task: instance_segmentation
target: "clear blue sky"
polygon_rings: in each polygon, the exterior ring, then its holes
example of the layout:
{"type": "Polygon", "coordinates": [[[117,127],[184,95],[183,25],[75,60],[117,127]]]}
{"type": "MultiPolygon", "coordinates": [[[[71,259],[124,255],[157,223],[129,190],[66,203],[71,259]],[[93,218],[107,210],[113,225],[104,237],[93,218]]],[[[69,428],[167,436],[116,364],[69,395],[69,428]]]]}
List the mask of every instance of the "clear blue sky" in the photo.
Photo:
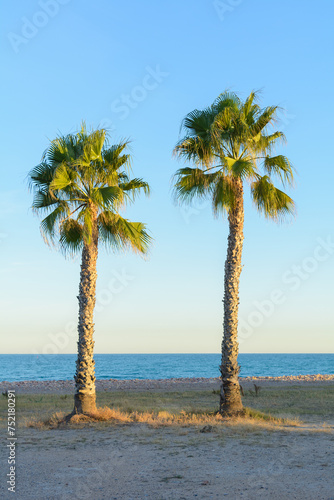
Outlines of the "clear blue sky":
{"type": "Polygon", "coordinates": [[[31,198],[26,185],[26,173],[40,161],[41,155],[58,132],[74,132],[84,118],[89,126],[105,125],[113,129],[112,139],[132,138],[133,173],[146,179],[152,187],[151,199],[140,199],[127,213],[129,217],[146,222],[155,240],[149,259],[99,252],[95,352],[219,352],[222,333],[223,268],[226,252],[227,222],[213,218],[209,203],[182,209],[172,204],[171,177],[180,164],[171,155],[179,134],[180,121],[189,111],[209,105],[227,87],[245,96],[253,89],[262,89],[262,105],[282,105],[281,126],[289,141],[282,151],[290,158],[298,172],[294,197],[299,211],[295,220],[278,226],[259,217],[246,194],[245,239],[240,297],[241,352],[333,352],[333,309],[334,254],[333,203],[334,168],[331,147],[333,140],[333,28],[334,4],[330,1],[223,0],[219,2],[199,0],[135,1],[18,0],[1,4],[1,196],[0,200],[1,298],[1,353],[76,352],[77,296],[80,260],[70,261],[45,246],[39,232],[39,220],[30,212],[31,198]]]}

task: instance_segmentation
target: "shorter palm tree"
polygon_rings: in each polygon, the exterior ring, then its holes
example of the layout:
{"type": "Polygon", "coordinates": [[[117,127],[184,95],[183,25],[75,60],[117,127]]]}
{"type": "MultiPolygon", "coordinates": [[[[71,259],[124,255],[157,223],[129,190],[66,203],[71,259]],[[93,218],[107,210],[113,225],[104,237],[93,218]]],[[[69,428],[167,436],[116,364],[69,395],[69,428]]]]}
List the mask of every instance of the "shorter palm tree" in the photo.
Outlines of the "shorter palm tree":
{"type": "Polygon", "coordinates": [[[120,211],[127,202],[133,201],[139,192],[149,193],[149,185],[140,178],[129,179],[130,154],[125,153],[128,141],[109,146],[105,129],[99,129],[88,133],[84,125],[78,133],[58,137],[52,141],[42,158],[42,162],[29,172],[30,184],[34,191],[33,210],[47,214],[41,223],[40,228],[46,243],[58,246],[65,255],[82,252],[79,292],[78,356],[76,364],[74,413],[88,413],[96,410],[95,379],[95,363],[93,357],[94,339],[94,325],[93,316],[96,297],[96,291],[98,244],[102,242],[107,248],[118,249],[130,248],[141,255],[146,253],[151,239],[146,231],[145,224],[138,222],[132,222],[121,216],[120,211]]]}
{"type": "Polygon", "coordinates": [[[238,354],[238,329],[239,283],[242,266],[244,211],[244,185],[248,184],[255,207],[267,217],[277,220],[294,211],[294,201],[284,192],[273,184],[275,176],[283,185],[291,185],[293,181],[293,169],[288,159],[282,155],[271,155],[278,142],[286,139],[281,131],[270,132],[268,128],[276,122],[278,108],[274,106],[261,109],[256,102],[256,93],[252,92],[244,102],[235,93],[223,92],[211,106],[203,110],[194,110],[185,117],[183,124],[186,135],[176,146],[174,152],[180,157],[195,164],[195,167],[180,168],[176,173],[175,192],[177,199],[183,202],[191,202],[194,197],[211,197],[214,215],[227,214],[229,225],[229,231],[224,283],[224,332],[222,344],[220,413],[225,414],[237,414],[243,411],[238,378],[239,368],[237,360],[238,354]]]}

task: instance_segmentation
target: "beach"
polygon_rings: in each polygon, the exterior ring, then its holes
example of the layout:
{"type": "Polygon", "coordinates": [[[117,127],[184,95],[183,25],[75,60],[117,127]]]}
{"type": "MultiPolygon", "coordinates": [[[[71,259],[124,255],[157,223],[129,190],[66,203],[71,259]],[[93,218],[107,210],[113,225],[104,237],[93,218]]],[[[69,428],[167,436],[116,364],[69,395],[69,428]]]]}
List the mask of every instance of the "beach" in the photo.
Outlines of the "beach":
{"type": "MultiPolygon", "coordinates": [[[[148,390],[161,391],[207,390],[218,390],[220,386],[220,380],[217,376],[216,378],[177,378],[150,380],[144,379],[124,380],[112,379],[96,380],[96,391],[144,391],[148,390]]],[[[331,384],[334,382],[334,375],[315,374],[315,375],[284,376],[280,377],[240,377],[240,382],[241,386],[247,388],[252,387],[254,383],[264,387],[297,385],[331,384]]],[[[12,382],[4,381],[0,382],[0,390],[14,389],[23,394],[45,394],[49,393],[62,394],[69,394],[74,392],[74,381],[70,380],[61,380],[41,381],[32,380],[28,381],[12,382]]]]}
{"type": "MultiPolygon", "coordinates": [[[[301,414],[301,421],[290,420],[278,425],[263,421],[240,421],[209,425],[198,424],[174,425],[116,422],[90,422],[52,427],[31,425],[32,419],[43,419],[49,410],[68,412],[72,406],[74,386],[73,381],[31,381],[11,383],[0,382],[1,390],[15,389],[18,398],[17,485],[16,498],[21,499],[55,500],[68,499],[123,500],[142,499],[160,500],[175,499],[249,499],[298,500],[333,499],[332,485],[334,450],[332,399],[334,383],[334,375],[310,375],[301,377],[247,378],[240,380],[245,393],[244,404],[261,410],[272,407],[276,416],[285,413],[289,419],[301,414]],[[254,384],[261,388],[260,397],[255,397],[254,384]]],[[[110,401],[124,409],[130,405],[143,411],[151,405],[161,410],[203,408],[218,403],[219,379],[198,379],[139,380],[97,380],[97,398],[101,406],[110,401]]],[[[12,498],[2,482],[0,492],[1,498],[12,498]]],[[[6,463],[6,449],[1,447],[1,464],[6,463]]],[[[5,405],[5,399],[2,395],[2,409],[5,405]]]]}
{"type": "MultiPolygon", "coordinates": [[[[333,438],[323,433],[249,431],[241,429],[232,433],[219,431],[201,434],[197,428],[152,428],[142,425],[101,428],[62,429],[55,431],[41,431],[34,429],[20,430],[16,498],[24,500],[32,499],[47,500],[79,499],[116,500],[148,499],[152,500],[217,499],[310,500],[329,500],[333,498],[332,480],[333,438]]],[[[13,498],[6,494],[2,483],[1,498],[13,498]]],[[[2,447],[0,460],[3,464],[4,451],[2,447]]]]}

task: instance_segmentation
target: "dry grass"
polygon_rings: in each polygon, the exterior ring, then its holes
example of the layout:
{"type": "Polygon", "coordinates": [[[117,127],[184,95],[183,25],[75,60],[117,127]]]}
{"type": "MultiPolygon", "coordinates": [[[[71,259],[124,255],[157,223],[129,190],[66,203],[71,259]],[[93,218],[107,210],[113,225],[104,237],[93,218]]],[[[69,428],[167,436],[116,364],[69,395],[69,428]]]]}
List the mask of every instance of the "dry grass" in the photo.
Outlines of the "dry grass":
{"type": "Polygon", "coordinates": [[[283,426],[298,426],[300,421],[273,417],[274,416],[266,414],[247,408],[245,410],[244,415],[236,417],[223,417],[217,413],[195,413],[183,411],[176,413],[172,413],[168,411],[151,412],[147,411],[143,412],[137,411],[127,412],[116,408],[103,407],[94,412],[86,415],[78,414],[72,415],[70,418],[62,412],[57,412],[53,414],[45,420],[35,419],[26,422],[27,427],[44,428],[55,428],[65,424],[74,425],[91,424],[99,422],[108,422],[112,424],[135,424],[137,423],[146,424],[153,427],[172,426],[204,426],[202,432],[211,432],[215,426],[229,426],[246,425],[251,427],[280,428],[283,426]]]}
{"type": "MultiPolygon", "coordinates": [[[[262,388],[256,397],[253,391],[246,390],[242,401],[246,407],[245,415],[241,418],[223,420],[217,415],[218,397],[215,391],[203,391],[163,392],[97,392],[98,413],[87,417],[74,417],[72,421],[73,425],[95,425],[99,422],[106,422],[106,425],[143,423],[152,426],[208,426],[230,428],[247,425],[249,429],[263,428],[302,427],[301,418],[307,427],[315,426],[326,431],[329,423],[333,423],[334,385],[320,386],[299,386],[262,388]]],[[[42,395],[17,394],[17,416],[20,426],[31,426],[43,428],[54,428],[61,425],[62,420],[73,410],[73,395],[46,394],[42,395]]],[[[7,400],[3,395],[0,399],[0,426],[5,428],[7,421],[7,400]]]]}

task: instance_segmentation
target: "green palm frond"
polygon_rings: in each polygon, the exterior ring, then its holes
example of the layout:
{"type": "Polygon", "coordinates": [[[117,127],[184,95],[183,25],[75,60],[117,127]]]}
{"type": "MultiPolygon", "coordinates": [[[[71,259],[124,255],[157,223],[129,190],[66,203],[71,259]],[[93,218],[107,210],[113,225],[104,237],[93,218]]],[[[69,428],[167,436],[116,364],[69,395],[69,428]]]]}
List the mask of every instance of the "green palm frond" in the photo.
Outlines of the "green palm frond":
{"type": "Polygon", "coordinates": [[[200,137],[205,138],[210,135],[210,129],[213,121],[215,117],[215,115],[211,108],[207,108],[201,111],[196,109],[188,114],[183,120],[181,126],[187,133],[188,136],[193,137],[200,137]]]}
{"type": "Polygon", "coordinates": [[[242,135],[242,128],[240,127],[241,123],[237,121],[234,108],[226,108],[216,115],[215,119],[212,125],[211,134],[212,147],[217,153],[220,156],[228,154],[233,156],[233,145],[231,141],[232,136],[234,138],[234,142],[236,145],[236,138],[239,142],[242,135]]]}
{"type": "Polygon", "coordinates": [[[105,163],[109,165],[113,170],[117,170],[124,166],[129,167],[131,158],[129,154],[122,154],[124,150],[128,147],[130,141],[126,141],[120,144],[113,145],[107,149],[102,152],[103,159],[105,163]]]}
{"type": "Polygon", "coordinates": [[[41,232],[45,242],[48,244],[54,244],[62,220],[64,220],[69,213],[69,208],[66,202],[61,201],[57,203],[57,207],[47,216],[43,219],[40,225],[41,232]]]}
{"type": "Polygon", "coordinates": [[[279,131],[277,131],[272,134],[266,135],[259,135],[258,141],[259,145],[260,148],[268,150],[267,149],[273,144],[277,145],[278,141],[279,141],[283,143],[286,142],[286,138],[283,132],[279,131]]]}
{"type": "Polygon", "coordinates": [[[268,127],[276,122],[278,106],[271,106],[261,109],[257,102],[259,93],[253,90],[244,102],[235,93],[226,91],[219,96],[210,107],[203,110],[195,110],[187,115],[181,125],[187,135],[177,143],[173,151],[178,157],[194,164],[196,168],[178,170],[174,177],[174,197],[181,202],[189,202],[195,197],[211,197],[214,213],[224,213],[234,206],[234,198],[233,181],[253,183],[255,198],[259,190],[264,195],[266,186],[269,198],[268,204],[273,210],[266,210],[264,201],[259,194],[258,208],[274,218],[288,212],[292,207],[289,196],[285,197],[286,207],[283,202],[283,195],[281,191],[275,191],[263,180],[263,185],[257,180],[261,178],[261,167],[267,175],[270,184],[270,176],[277,176],[284,185],[293,183],[293,169],[288,159],[282,155],[272,156],[273,152],[278,143],[285,140],[284,134],[278,130],[267,134],[268,127]],[[282,201],[281,208],[278,200],[282,201]]]}
{"type": "Polygon", "coordinates": [[[174,149],[174,154],[180,158],[182,158],[187,161],[190,161],[196,164],[203,164],[207,166],[211,164],[214,153],[212,138],[211,137],[206,140],[201,137],[186,137],[176,145],[174,149]]]}
{"type": "Polygon", "coordinates": [[[94,212],[92,208],[89,204],[86,204],[79,212],[77,218],[78,223],[80,223],[82,227],[82,231],[84,242],[89,245],[91,243],[93,235],[94,216],[94,212]]]}
{"type": "Polygon", "coordinates": [[[278,108],[279,110],[278,106],[271,106],[266,108],[262,111],[262,113],[257,118],[253,126],[251,126],[249,132],[251,137],[254,137],[265,129],[269,124],[274,122],[276,118],[276,115],[278,108]]]}
{"type": "MultiPolygon", "coordinates": [[[[41,231],[45,240],[50,244],[59,243],[61,249],[64,253],[71,254],[81,249],[82,245],[91,243],[99,214],[107,212],[116,214],[126,201],[133,201],[139,192],[149,193],[149,185],[140,178],[131,179],[128,174],[131,160],[130,156],[126,151],[129,141],[109,146],[106,132],[103,128],[89,132],[83,123],[80,131],[76,134],[61,136],[50,142],[49,148],[44,152],[41,163],[29,172],[29,185],[34,193],[32,208],[38,212],[46,211],[50,213],[41,221],[41,231]]],[[[146,252],[145,239],[145,229],[136,223],[132,226],[127,226],[127,222],[124,218],[123,230],[119,229],[119,240],[126,244],[127,234],[130,239],[128,243],[137,251],[146,252]]],[[[122,220],[119,215],[115,223],[121,229],[122,220]]]]}
{"type": "Polygon", "coordinates": [[[218,96],[213,103],[211,107],[212,113],[216,116],[226,109],[237,112],[241,105],[241,101],[237,94],[233,92],[225,91],[218,96]]]}
{"type": "Polygon", "coordinates": [[[205,197],[210,189],[216,181],[218,174],[216,173],[208,173],[198,168],[194,168],[186,167],[178,170],[175,175],[174,193],[175,199],[181,202],[191,203],[194,197],[205,197]]]}
{"type": "Polygon", "coordinates": [[[212,194],[212,203],[214,215],[218,216],[220,214],[225,215],[235,206],[236,196],[235,186],[231,177],[221,173],[215,184],[212,194]]]}
{"type": "Polygon", "coordinates": [[[252,179],[256,174],[256,167],[251,159],[247,160],[240,159],[236,159],[225,157],[221,160],[227,165],[225,171],[229,173],[232,177],[236,178],[245,179],[252,179]]]}
{"type": "Polygon", "coordinates": [[[142,179],[138,178],[134,178],[130,180],[128,179],[124,181],[126,182],[121,182],[119,185],[120,188],[127,193],[129,193],[132,197],[133,200],[139,192],[143,191],[145,195],[149,195],[150,193],[150,188],[148,184],[142,179]]]}
{"type": "Polygon", "coordinates": [[[32,207],[35,211],[43,208],[47,210],[51,206],[56,204],[59,203],[59,200],[55,194],[51,191],[47,191],[46,193],[42,191],[36,191],[34,197],[32,207]]]}
{"type": "Polygon", "coordinates": [[[288,158],[282,155],[277,155],[279,156],[267,157],[265,158],[263,164],[264,170],[270,175],[274,174],[279,177],[283,185],[288,184],[292,185],[294,177],[293,172],[293,168],[288,158]]]}
{"type": "Polygon", "coordinates": [[[61,224],[60,231],[60,236],[59,240],[61,249],[65,255],[72,255],[81,250],[83,246],[84,239],[83,238],[83,227],[77,220],[71,219],[67,219],[61,224]]]}
{"type": "Polygon", "coordinates": [[[84,143],[83,148],[83,152],[80,158],[80,165],[84,167],[91,167],[93,162],[102,160],[102,150],[105,139],[105,133],[104,128],[93,132],[87,137],[84,143]]]}
{"type": "Polygon", "coordinates": [[[285,193],[274,186],[267,175],[261,177],[256,181],[252,183],[251,188],[252,197],[255,204],[259,211],[263,213],[267,218],[271,218],[275,220],[280,220],[287,215],[293,215],[295,211],[294,201],[285,193]]]}
{"type": "Polygon", "coordinates": [[[90,195],[91,199],[96,206],[99,206],[104,209],[108,209],[114,206],[120,207],[124,201],[124,196],[125,194],[123,190],[120,186],[107,186],[103,187],[96,187],[92,189],[90,195]]]}
{"type": "Polygon", "coordinates": [[[44,190],[49,190],[49,185],[53,178],[55,167],[43,161],[31,170],[28,175],[28,184],[31,189],[44,190]]]}
{"type": "Polygon", "coordinates": [[[119,249],[131,248],[133,251],[144,254],[147,253],[151,239],[146,230],[145,224],[137,222],[132,222],[112,212],[106,211],[100,214],[98,218],[99,232],[101,241],[107,245],[119,249]]]}
{"type": "Polygon", "coordinates": [[[260,109],[256,102],[258,98],[259,92],[257,91],[252,91],[245,101],[242,108],[243,113],[246,118],[247,122],[250,124],[249,122],[254,120],[254,116],[258,113],[260,109]]]}
{"type": "Polygon", "coordinates": [[[54,171],[52,180],[49,185],[49,189],[52,191],[63,190],[68,187],[75,182],[77,175],[74,169],[69,166],[63,161],[54,171]]]}

